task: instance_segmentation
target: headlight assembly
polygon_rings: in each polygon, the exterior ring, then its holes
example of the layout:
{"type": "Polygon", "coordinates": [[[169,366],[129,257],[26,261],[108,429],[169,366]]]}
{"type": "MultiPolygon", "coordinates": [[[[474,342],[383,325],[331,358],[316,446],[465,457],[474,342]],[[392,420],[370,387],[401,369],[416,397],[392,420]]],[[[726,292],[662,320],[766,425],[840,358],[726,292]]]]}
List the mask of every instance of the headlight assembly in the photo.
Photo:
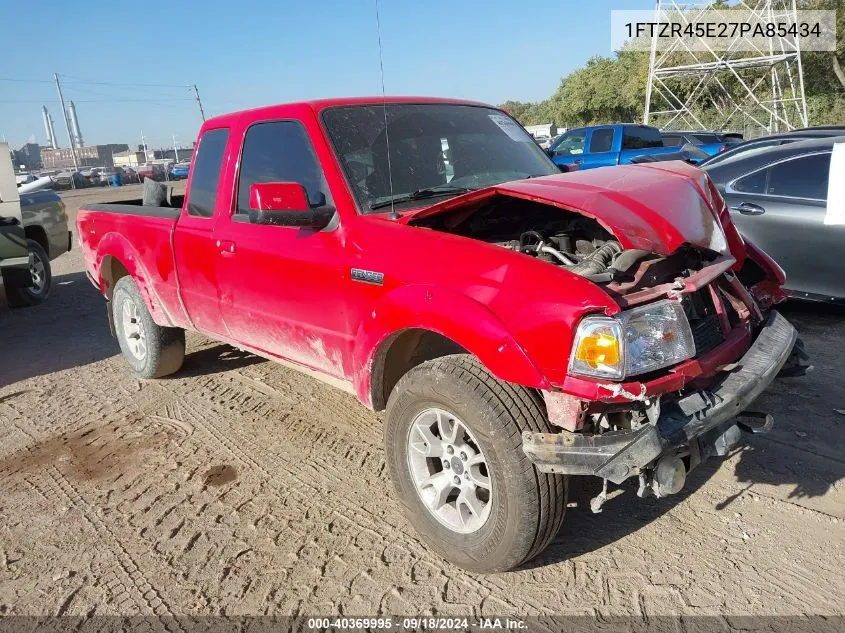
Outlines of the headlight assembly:
{"type": "Polygon", "coordinates": [[[577,328],[569,366],[570,373],[581,375],[618,380],[664,368],[690,358],[695,355],[695,347],[689,323],[679,302],[665,300],[629,310],[612,317],[589,316],[584,318],[577,328]]]}

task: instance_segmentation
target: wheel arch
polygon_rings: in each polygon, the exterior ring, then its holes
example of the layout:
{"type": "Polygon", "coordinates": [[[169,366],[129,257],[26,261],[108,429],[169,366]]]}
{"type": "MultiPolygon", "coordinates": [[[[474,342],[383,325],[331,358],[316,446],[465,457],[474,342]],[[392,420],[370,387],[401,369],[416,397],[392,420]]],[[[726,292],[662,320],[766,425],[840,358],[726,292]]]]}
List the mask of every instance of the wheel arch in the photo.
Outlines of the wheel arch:
{"type": "Polygon", "coordinates": [[[45,229],[39,225],[28,225],[23,228],[27,239],[35,241],[42,247],[49,257],[50,250],[48,237],[45,229]]]}
{"type": "MultiPolygon", "coordinates": [[[[111,304],[115,286],[122,277],[131,276],[155,323],[165,327],[172,327],[171,319],[163,309],[149,281],[149,276],[143,267],[134,251],[124,238],[113,233],[104,237],[98,248],[98,272],[100,289],[102,293],[111,304]]],[[[113,329],[111,322],[111,310],[109,310],[109,319],[113,329]]]]}
{"type": "Polygon", "coordinates": [[[426,361],[455,353],[467,353],[466,349],[453,340],[437,332],[422,328],[407,328],[389,335],[377,348],[372,359],[370,385],[372,406],[376,411],[383,410],[386,406],[389,395],[402,376],[413,368],[426,361]]]}
{"type": "Polygon", "coordinates": [[[382,298],[359,329],[353,354],[355,371],[353,378],[356,393],[361,401],[375,410],[384,410],[391,391],[400,378],[412,368],[428,360],[456,353],[465,353],[476,357],[493,375],[502,380],[534,388],[548,388],[548,382],[500,321],[481,303],[454,291],[417,286],[400,288],[382,298]]]}

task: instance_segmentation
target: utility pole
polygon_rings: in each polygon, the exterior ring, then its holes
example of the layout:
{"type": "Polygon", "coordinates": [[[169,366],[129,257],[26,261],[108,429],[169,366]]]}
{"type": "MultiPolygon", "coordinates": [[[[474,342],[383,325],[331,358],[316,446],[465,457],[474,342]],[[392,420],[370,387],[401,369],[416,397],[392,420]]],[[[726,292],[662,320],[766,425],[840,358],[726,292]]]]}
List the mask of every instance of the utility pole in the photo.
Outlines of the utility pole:
{"type": "Polygon", "coordinates": [[[200,111],[203,122],[205,122],[206,119],[201,101],[196,84],[193,84],[192,87],[194,91],[196,96],[196,100],[199,106],[200,111]]]}
{"type": "Polygon", "coordinates": [[[59,80],[58,74],[54,73],[55,81],[62,111],[70,144],[70,148],[73,160],[75,171],[71,178],[71,184],[73,189],[75,189],[75,173],[79,171],[79,166],[73,139],[70,129],[70,125],[67,116],[67,112],[59,80]]]}
{"type": "Polygon", "coordinates": [[[177,163],[179,162],[178,151],[175,135],[172,135],[173,145],[175,157],[175,162],[177,163]]]}

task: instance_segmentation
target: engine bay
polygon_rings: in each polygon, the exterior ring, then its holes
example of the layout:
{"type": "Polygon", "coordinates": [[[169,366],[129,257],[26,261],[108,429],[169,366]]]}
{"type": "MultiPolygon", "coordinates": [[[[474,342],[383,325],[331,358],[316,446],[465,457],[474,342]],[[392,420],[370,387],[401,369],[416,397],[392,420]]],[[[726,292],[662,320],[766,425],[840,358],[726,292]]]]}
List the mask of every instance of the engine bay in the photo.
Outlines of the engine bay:
{"type": "Polygon", "coordinates": [[[640,281],[635,286],[661,283],[700,269],[708,256],[697,249],[683,248],[668,257],[649,251],[637,249],[625,249],[615,237],[594,219],[546,204],[512,197],[498,197],[475,208],[458,210],[453,213],[423,219],[415,224],[450,233],[484,241],[555,265],[602,285],[617,285],[640,281]],[[641,278],[640,271],[647,268],[651,272],[648,279],[641,278]]]}

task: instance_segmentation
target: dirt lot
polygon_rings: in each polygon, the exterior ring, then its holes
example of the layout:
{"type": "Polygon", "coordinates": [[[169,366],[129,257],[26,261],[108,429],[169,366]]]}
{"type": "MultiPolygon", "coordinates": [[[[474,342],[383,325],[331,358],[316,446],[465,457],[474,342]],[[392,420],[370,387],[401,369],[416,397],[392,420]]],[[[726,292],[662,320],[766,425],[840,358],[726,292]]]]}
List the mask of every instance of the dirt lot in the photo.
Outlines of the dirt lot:
{"type": "MultiPolygon", "coordinates": [[[[192,334],[184,369],[169,379],[148,382],[132,379],[107,328],[103,300],[85,278],[79,249],[54,262],[54,290],[47,304],[23,310],[0,309],[0,614],[416,614],[842,614],[845,609],[845,375],[845,312],[798,306],[785,310],[804,336],[817,370],[807,378],[778,381],[760,403],[776,415],[776,430],[722,462],[711,461],[695,472],[683,493],[667,500],[638,500],[631,485],[616,491],[601,515],[592,515],[587,504],[596,482],[574,479],[567,519],[554,545],[526,569],[502,575],[475,576],[451,567],[423,548],[398,510],[384,470],[380,415],[366,411],[352,397],[287,369],[192,334]]],[[[114,192],[67,194],[68,209],[114,192]]]]}

